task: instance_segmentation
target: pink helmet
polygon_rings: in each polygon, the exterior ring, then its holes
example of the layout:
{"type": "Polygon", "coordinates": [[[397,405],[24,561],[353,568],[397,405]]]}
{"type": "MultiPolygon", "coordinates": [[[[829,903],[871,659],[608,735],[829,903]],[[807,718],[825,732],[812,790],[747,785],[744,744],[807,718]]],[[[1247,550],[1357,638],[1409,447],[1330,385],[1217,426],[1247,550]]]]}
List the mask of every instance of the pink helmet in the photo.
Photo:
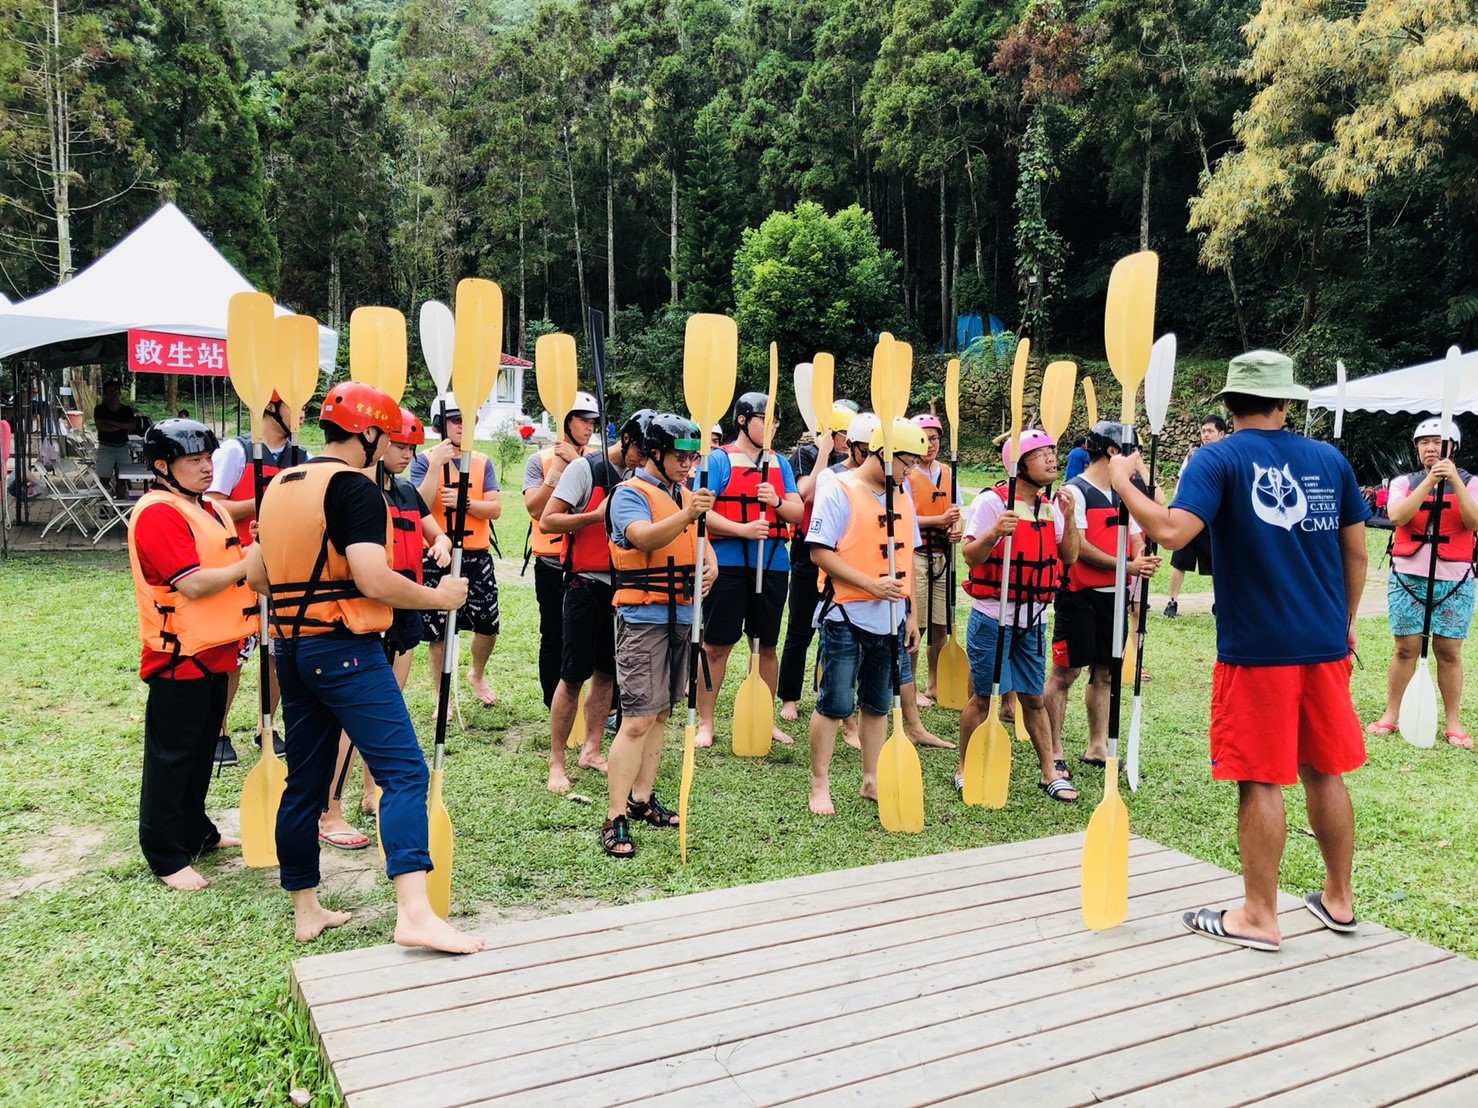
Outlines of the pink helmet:
{"type": "Polygon", "coordinates": [[[913,424],[922,429],[931,428],[937,430],[942,431],[942,424],[938,417],[930,413],[925,412],[914,416],[912,419],[913,424]]]}
{"type": "MultiPolygon", "coordinates": [[[[1055,447],[1057,441],[1044,430],[1036,428],[1030,428],[1023,431],[1020,438],[1020,456],[1023,457],[1034,450],[1044,447],[1055,447]]],[[[1008,474],[1013,470],[1013,460],[1011,456],[1011,441],[1008,436],[1002,447],[1002,460],[1008,474]]]]}

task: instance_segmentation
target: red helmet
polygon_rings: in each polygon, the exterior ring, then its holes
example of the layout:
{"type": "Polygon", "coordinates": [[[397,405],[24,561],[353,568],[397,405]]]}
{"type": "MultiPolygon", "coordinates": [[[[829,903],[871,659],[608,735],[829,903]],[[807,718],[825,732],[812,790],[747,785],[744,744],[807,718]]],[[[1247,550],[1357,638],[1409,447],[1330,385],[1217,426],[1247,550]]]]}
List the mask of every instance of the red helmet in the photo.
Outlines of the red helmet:
{"type": "Polygon", "coordinates": [[[422,445],[425,441],[425,433],[423,424],[415,414],[405,407],[401,407],[400,412],[402,421],[400,430],[389,434],[390,442],[406,445],[422,445]]]}
{"type": "Polygon", "coordinates": [[[369,384],[353,381],[345,381],[331,387],[325,397],[318,421],[331,423],[352,434],[359,434],[371,427],[378,427],[390,434],[399,433],[402,425],[401,409],[389,395],[369,384]]]}

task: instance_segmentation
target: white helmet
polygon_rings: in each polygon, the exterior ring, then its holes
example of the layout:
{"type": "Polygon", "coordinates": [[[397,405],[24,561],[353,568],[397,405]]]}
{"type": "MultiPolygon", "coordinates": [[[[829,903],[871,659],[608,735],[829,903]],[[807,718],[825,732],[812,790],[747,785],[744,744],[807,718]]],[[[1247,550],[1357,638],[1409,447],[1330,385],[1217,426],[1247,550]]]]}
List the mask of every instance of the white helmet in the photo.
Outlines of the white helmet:
{"type": "Polygon", "coordinates": [[[721,423],[715,423],[711,430],[711,435],[717,436],[721,438],[723,437],[724,433],[721,423]]]}
{"type": "Polygon", "coordinates": [[[454,416],[460,418],[461,414],[459,406],[452,393],[442,393],[433,400],[430,409],[431,422],[435,430],[440,434],[445,434],[445,423],[447,415],[454,416]]]}
{"type": "Polygon", "coordinates": [[[881,424],[877,415],[870,412],[863,412],[853,418],[847,428],[847,443],[857,443],[870,444],[873,432],[879,428],[881,424]]]}
{"type": "MultiPolygon", "coordinates": [[[[1412,435],[1413,441],[1429,437],[1443,438],[1443,422],[1440,417],[1432,417],[1419,422],[1412,435]]],[[[1450,434],[1451,441],[1457,446],[1461,446],[1461,435],[1459,429],[1454,419],[1449,425],[1451,429],[1450,434]]]]}
{"type": "Polygon", "coordinates": [[[582,391],[577,391],[567,416],[575,416],[592,419],[599,419],[599,406],[592,394],[582,391]]]}

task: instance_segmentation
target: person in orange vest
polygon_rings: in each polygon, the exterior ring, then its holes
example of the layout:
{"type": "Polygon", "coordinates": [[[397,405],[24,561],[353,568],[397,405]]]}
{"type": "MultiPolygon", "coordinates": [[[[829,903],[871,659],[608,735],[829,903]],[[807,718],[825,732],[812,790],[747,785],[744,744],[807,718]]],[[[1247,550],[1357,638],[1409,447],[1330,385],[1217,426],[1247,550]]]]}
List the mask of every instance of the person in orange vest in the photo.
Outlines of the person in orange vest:
{"type": "MultiPolygon", "coordinates": [[[[485,454],[464,447],[463,417],[449,394],[433,403],[432,425],[443,437],[441,443],[413,459],[409,473],[442,530],[450,532],[448,517],[456,506],[460,470],[466,466],[469,472],[469,492],[461,568],[469,588],[468,601],[458,618],[458,630],[469,629],[473,632],[468,680],[479,703],[491,707],[497,697],[486,677],[486,667],[497,640],[500,625],[498,590],[490,548],[493,522],[501,516],[501,499],[494,466],[485,454]]],[[[424,618],[424,639],[431,644],[429,652],[433,680],[441,673],[443,641],[446,631],[445,612],[427,612],[424,618]]],[[[445,571],[429,559],[422,567],[426,584],[435,586],[445,571]]]]}
{"type": "Polygon", "coordinates": [[[1056,441],[1042,429],[1027,429],[1020,438],[1020,466],[1013,466],[1010,439],[1003,444],[1002,457],[1009,478],[975,497],[964,532],[963,556],[970,571],[962,587],[973,600],[965,641],[974,690],[961,713],[959,755],[954,785],[962,789],[966,751],[976,728],[989,716],[998,642],[1001,654],[1000,695],[1016,693],[1025,717],[1021,721],[1038,752],[1040,775],[1039,786],[1053,801],[1072,802],[1078,798],[1065,762],[1054,758],[1051,726],[1043,697],[1046,666],[1045,628],[1048,608],[1055,599],[1061,570],[1077,561],[1079,542],[1072,497],[1059,491],[1055,505],[1042,494],[1057,476],[1056,441]],[[1010,586],[1003,613],[1004,545],[1008,535],[1012,538],[1010,586]],[[1014,489],[1009,486],[1014,469],[1014,489]]]}
{"type": "MultiPolygon", "coordinates": [[[[913,422],[924,431],[929,448],[922,459],[909,473],[908,484],[918,518],[922,545],[915,555],[914,575],[919,587],[918,610],[926,619],[928,681],[917,699],[919,707],[931,707],[937,695],[937,675],[938,657],[947,636],[948,562],[961,538],[959,497],[950,467],[938,459],[942,426],[937,416],[926,412],[913,416],[913,422]]],[[[916,683],[919,670],[916,650],[910,660],[916,683]]]]}
{"type": "Polygon", "coordinates": [[[907,474],[928,449],[923,430],[901,417],[893,423],[893,542],[896,579],[888,577],[886,490],[881,427],[872,433],[868,457],[860,466],[818,487],[807,538],[813,562],[819,567],[823,599],[814,618],[820,630],[818,661],[822,677],[809,727],[811,774],[808,805],[814,815],[834,814],[828,774],[838,727],[861,703],[862,797],[877,800],[877,761],[884,741],[893,692],[895,645],[900,684],[912,678],[907,655],[919,638],[913,587],[913,553],[920,543],[914,508],[903,487],[907,474]]]}
{"type": "MultiPolygon", "coordinates": [[[[637,848],[629,830],[631,820],[664,829],[678,826],[678,814],[661,803],[654,790],[663,744],[664,725],[690,676],[690,647],[696,567],[697,519],[715,504],[712,490],[686,488],[698,455],[700,429],[690,419],[674,413],[659,413],[648,422],[645,439],[646,461],[640,471],[614,488],[607,513],[610,552],[615,582],[617,687],[623,721],[611,745],[608,762],[608,813],[600,832],[600,847],[610,857],[631,858],[637,848]]],[[[701,590],[706,594],[719,574],[717,564],[706,556],[701,590]]]]}
{"type": "Polygon", "coordinates": [[[1372,735],[1387,735],[1396,730],[1401,700],[1414,672],[1420,652],[1435,538],[1437,556],[1431,618],[1431,652],[1436,656],[1437,680],[1444,706],[1444,737],[1451,746],[1470,749],[1474,742],[1459,720],[1463,678],[1461,652],[1471,624],[1475,605],[1474,563],[1475,534],[1478,530],[1478,479],[1458,467],[1454,460],[1462,438],[1454,423],[1449,452],[1444,456],[1441,419],[1425,419],[1417,425],[1412,438],[1422,469],[1391,480],[1387,512],[1395,527],[1391,548],[1391,569],[1388,581],[1388,619],[1394,638],[1385,710],[1365,728],[1372,735]],[[1433,528],[1437,490],[1445,481],[1444,504],[1435,534],[1433,528]]]}
{"type": "Polygon", "coordinates": [[[140,676],[148,687],[139,816],[139,844],[152,872],[174,890],[195,891],[209,883],[191,864],[201,853],[240,845],[239,839],[223,837],[207,815],[205,805],[216,742],[224,712],[228,676],[238,668],[241,642],[251,631],[256,600],[244,583],[247,569],[230,517],[217,505],[202,498],[212,478],[212,454],[218,445],[213,431],[195,421],[172,419],[153,425],[144,436],[144,456],[156,482],[130,512],[126,537],[142,642],[140,676]]]}
{"type": "Polygon", "coordinates": [[[563,570],[565,535],[550,532],[542,526],[541,516],[562,475],[570,465],[585,455],[599,418],[597,400],[588,392],[576,392],[573,404],[564,421],[563,436],[560,440],[530,455],[525,466],[522,495],[530,519],[528,547],[524,565],[525,570],[531,557],[534,562],[534,590],[539,613],[539,678],[545,706],[550,707],[560,676],[563,636],[563,619],[565,574],[563,570]]]}
{"type": "Polygon", "coordinates": [[[624,421],[618,440],[602,456],[586,455],[567,467],[546,505],[541,522],[542,528],[564,539],[563,591],[563,650],[559,680],[550,711],[550,754],[546,788],[560,794],[572,788],[566,767],[566,745],[573,725],[581,687],[590,682],[585,704],[585,730],[577,765],[604,773],[608,767],[601,753],[601,739],[613,701],[615,672],[614,591],[606,523],[610,492],[644,463],[645,430],[657,412],[643,408],[624,421]]]}
{"type": "MultiPolygon", "coordinates": [[[[1113,634],[1119,498],[1109,484],[1110,459],[1121,453],[1122,426],[1115,421],[1100,421],[1091,427],[1085,444],[1090,460],[1083,472],[1063,485],[1063,490],[1071,499],[1080,540],[1077,560],[1070,566],[1054,606],[1052,666],[1046,689],[1046,706],[1051,721],[1054,762],[1066,763],[1061,740],[1067,693],[1084,668],[1089,669],[1089,683],[1084,695],[1088,721],[1087,745],[1079,760],[1086,765],[1102,767],[1106,761],[1111,669],[1115,664],[1113,634]]],[[[1160,564],[1160,556],[1142,554],[1143,541],[1138,523],[1130,519],[1127,575],[1132,585],[1138,577],[1152,577],[1160,564]]]]}
{"type": "Polygon", "coordinates": [[[318,900],[319,864],[318,818],[331,786],[340,732],[346,730],[383,790],[379,811],[379,832],[396,898],[395,942],[453,953],[470,953],[482,948],[482,938],[461,933],[435,915],[427,896],[426,873],[431,869],[426,802],[429,773],[382,641],[395,608],[444,611],[461,607],[468,587],[461,577],[443,576],[434,588],[417,584],[393,569],[394,527],[384,496],[366,470],[382,457],[403,421],[399,407],[387,394],[365,383],[348,381],[329,388],[319,418],[325,444],[319,458],[277,474],[264,496],[256,545],[248,553],[248,583],[270,597],[269,630],[278,641],[275,658],[282,695],[288,777],[277,815],[276,840],[282,886],[292,895],[296,940],[306,941],[347,922],[350,914],[324,908],[318,900]]]}
{"type": "MultiPolygon", "coordinates": [[[[401,429],[388,435],[390,441],[380,465],[384,479],[382,489],[391,517],[393,533],[393,567],[396,572],[420,585],[423,577],[423,556],[446,568],[450,562],[451,545],[449,537],[441,530],[415,486],[402,477],[425,437],[424,428],[418,416],[401,406],[401,429]]],[[[344,850],[365,849],[370,839],[347,822],[342,812],[342,795],[354,749],[346,731],[341,736],[333,790],[319,824],[319,843],[344,850]]],[[[399,688],[404,691],[410,670],[413,653],[422,638],[422,612],[412,609],[392,609],[392,625],[385,633],[384,646],[399,688]]],[[[372,816],[376,810],[374,778],[367,765],[362,762],[361,813],[372,816]]]]}

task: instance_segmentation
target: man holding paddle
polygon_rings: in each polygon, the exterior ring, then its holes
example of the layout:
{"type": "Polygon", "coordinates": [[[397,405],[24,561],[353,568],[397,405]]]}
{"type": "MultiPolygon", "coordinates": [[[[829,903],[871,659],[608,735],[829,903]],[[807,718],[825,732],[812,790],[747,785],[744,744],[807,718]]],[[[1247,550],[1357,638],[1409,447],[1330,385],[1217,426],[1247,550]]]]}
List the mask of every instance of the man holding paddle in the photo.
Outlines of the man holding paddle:
{"type": "Polygon", "coordinates": [[[1238,833],[1245,892],[1244,904],[1224,912],[1206,908],[1184,913],[1183,924],[1191,931],[1222,942],[1270,952],[1279,949],[1278,869],[1287,834],[1282,787],[1303,781],[1308,816],[1327,871],[1322,889],[1308,893],[1304,903],[1326,928],[1348,934],[1356,929],[1351,878],[1354,832],[1352,807],[1342,776],[1365,762],[1362,732],[1349,692],[1357,607],[1364,584],[1367,559],[1364,522],[1370,514],[1349,464],[1335,448],[1284,430],[1289,399],[1307,399],[1308,390],[1294,383],[1290,358],[1261,349],[1232,359],[1221,400],[1234,419],[1236,434],[1202,447],[1182,474],[1172,506],[1158,505],[1134,486],[1135,459],[1116,456],[1109,465],[1113,488],[1149,537],[1171,550],[1184,548],[1206,527],[1211,531],[1213,582],[1223,602],[1217,621],[1217,656],[1212,683],[1210,746],[1213,779],[1239,783],[1238,833]]]}
{"type": "Polygon", "coordinates": [[[382,642],[395,608],[443,611],[463,605],[468,585],[457,575],[442,576],[435,588],[417,584],[393,569],[394,530],[384,495],[365,471],[381,458],[402,425],[401,409],[389,395],[370,385],[351,381],[332,387],[326,395],[319,420],[326,441],[320,458],[278,474],[264,496],[257,543],[248,556],[248,582],[270,598],[270,631],[279,642],[275,657],[282,691],[288,766],[287,785],[278,811],[276,841],[282,884],[294,900],[295,938],[302,942],[347,922],[350,914],[326,909],[318,901],[319,866],[318,815],[330,790],[340,732],[345,730],[384,791],[379,806],[379,831],[397,900],[396,943],[455,953],[481,950],[482,938],[459,933],[436,914],[427,895],[427,874],[432,865],[427,822],[428,770],[382,642]]]}
{"type": "MultiPolygon", "coordinates": [[[[937,698],[939,654],[946,637],[946,616],[948,609],[948,561],[960,539],[961,512],[954,489],[950,467],[938,459],[943,423],[930,411],[914,415],[912,422],[924,431],[928,448],[920,463],[910,471],[907,484],[917,513],[922,545],[915,553],[914,577],[922,595],[917,605],[926,618],[927,659],[929,668],[927,685],[918,696],[919,707],[931,707],[937,698]]],[[[909,658],[916,680],[919,669],[917,650],[909,658]]]]}

